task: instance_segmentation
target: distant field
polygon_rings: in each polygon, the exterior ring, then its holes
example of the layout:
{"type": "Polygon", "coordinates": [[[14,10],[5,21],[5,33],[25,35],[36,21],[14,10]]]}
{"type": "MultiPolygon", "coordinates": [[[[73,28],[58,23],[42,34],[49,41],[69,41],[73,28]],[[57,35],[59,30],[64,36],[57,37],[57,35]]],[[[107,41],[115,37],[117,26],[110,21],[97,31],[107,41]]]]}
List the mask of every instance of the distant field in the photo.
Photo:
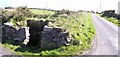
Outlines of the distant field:
{"type": "Polygon", "coordinates": [[[55,13],[56,12],[52,11],[43,10],[31,9],[30,11],[35,14],[42,14],[51,15],[55,13]]]}
{"type": "MultiPolygon", "coordinates": [[[[34,9],[30,9],[30,11],[34,14],[40,14],[51,15],[55,13],[54,11],[41,10],[34,9]]],[[[6,9],[4,10],[10,11],[14,11],[16,9],[6,9]]],[[[0,11],[0,13],[1,13],[1,12],[0,11]]]]}

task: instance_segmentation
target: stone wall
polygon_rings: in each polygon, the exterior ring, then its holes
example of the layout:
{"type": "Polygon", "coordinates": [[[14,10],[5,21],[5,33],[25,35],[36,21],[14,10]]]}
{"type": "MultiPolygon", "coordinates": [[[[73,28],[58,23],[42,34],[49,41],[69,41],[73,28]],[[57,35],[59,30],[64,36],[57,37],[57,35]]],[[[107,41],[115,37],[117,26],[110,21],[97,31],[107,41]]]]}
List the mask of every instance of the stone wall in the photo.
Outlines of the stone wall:
{"type": "Polygon", "coordinates": [[[3,27],[2,25],[3,34],[3,38],[5,35],[5,38],[16,38],[17,36],[17,29],[14,28],[14,27],[6,25],[4,25],[3,27]]]}
{"type": "Polygon", "coordinates": [[[69,45],[69,44],[71,40],[69,33],[69,31],[68,33],[65,29],[64,31],[62,27],[59,27],[53,28],[46,26],[44,26],[44,30],[42,31],[41,40],[41,48],[44,49],[52,49],[57,48],[62,46],[69,45]]]}
{"type": "Polygon", "coordinates": [[[28,27],[24,27],[19,29],[17,29],[11,26],[7,25],[3,25],[2,28],[3,32],[2,37],[3,35],[2,39],[3,37],[3,42],[7,39],[12,40],[18,41],[21,45],[22,43],[25,39],[29,40],[29,28],[28,27]],[[6,38],[6,39],[5,39],[5,38],[6,38]]]}
{"type": "Polygon", "coordinates": [[[53,23],[47,20],[45,21],[41,20],[37,21],[32,20],[28,20],[27,23],[28,23],[28,27],[24,27],[17,30],[17,29],[11,26],[5,25],[2,27],[4,31],[3,35],[8,38],[13,40],[17,42],[17,40],[19,44],[24,44],[30,46],[37,46],[42,49],[51,49],[58,48],[58,47],[70,45],[71,40],[72,40],[70,35],[69,32],[61,27],[58,27],[53,24],[51,24],[53,23]]]}
{"type": "Polygon", "coordinates": [[[41,40],[41,32],[43,31],[43,27],[48,23],[48,21],[38,20],[39,21],[32,20],[28,20],[27,22],[28,26],[30,29],[29,28],[30,34],[30,38],[28,44],[30,46],[36,46],[41,43],[39,43],[41,40]]]}
{"type": "Polygon", "coordinates": [[[53,25],[52,22],[48,21],[43,21],[39,20],[39,21],[30,20],[29,22],[28,20],[28,27],[30,27],[30,39],[28,45],[31,46],[38,46],[42,49],[52,49],[67,45],[69,45],[70,41],[71,43],[71,38],[68,31],[63,29],[62,27],[58,27],[53,25]]]}

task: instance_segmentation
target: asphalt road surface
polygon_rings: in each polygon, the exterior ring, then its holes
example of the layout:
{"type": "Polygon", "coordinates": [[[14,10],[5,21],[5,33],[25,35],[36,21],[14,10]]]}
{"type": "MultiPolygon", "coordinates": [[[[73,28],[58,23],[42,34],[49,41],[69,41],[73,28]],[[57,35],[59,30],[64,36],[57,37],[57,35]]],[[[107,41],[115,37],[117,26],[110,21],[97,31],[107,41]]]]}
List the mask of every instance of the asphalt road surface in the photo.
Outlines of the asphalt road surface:
{"type": "Polygon", "coordinates": [[[3,55],[13,55],[14,54],[10,49],[0,46],[0,57],[3,55]]]}
{"type": "Polygon", "coordinates": [[[93,45],[93,49],[89,52],[88,53],[87,55],[118,55],[118,34],[119,34],[118,30],[118,26],[114,24],[113,23],[108,21],[101,17],[97,16],[93,14],[92,16],[93,18],[93,22],[95,26],[96,30],[96,34],[95,38],[97,39],[95,43],[95,45],[93,45]]]}

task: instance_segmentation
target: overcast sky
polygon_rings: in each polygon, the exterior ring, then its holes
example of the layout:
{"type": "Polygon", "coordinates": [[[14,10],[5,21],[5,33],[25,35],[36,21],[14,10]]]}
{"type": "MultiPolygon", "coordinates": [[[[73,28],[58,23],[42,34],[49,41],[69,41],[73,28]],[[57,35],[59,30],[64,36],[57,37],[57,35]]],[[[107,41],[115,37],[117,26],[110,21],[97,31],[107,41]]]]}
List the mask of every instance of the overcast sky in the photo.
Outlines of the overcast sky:
{"type": "Polygon", "coordinates": [[[57,9],[61,9],[65,8],[63,9],[77,10],[81,9],[82,10],[90,10],[99,11],[100,9],[100,1],[101,1],[101,10],[117,10],[118,8],[118,1],[120,1],[120,0],[5,0],[0,0],[0,7],[11,6],[15,7],[20,6],[25,6],[25,5],[29,7],[36,8],[46,8],[57,9]]]}

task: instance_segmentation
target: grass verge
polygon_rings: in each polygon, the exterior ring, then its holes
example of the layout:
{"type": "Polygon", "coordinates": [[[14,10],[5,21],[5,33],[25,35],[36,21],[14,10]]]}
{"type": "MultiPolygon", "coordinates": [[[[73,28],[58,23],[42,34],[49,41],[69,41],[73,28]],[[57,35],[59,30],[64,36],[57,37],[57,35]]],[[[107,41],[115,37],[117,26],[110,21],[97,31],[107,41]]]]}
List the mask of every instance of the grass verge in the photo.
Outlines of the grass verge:
{"type": "MultiPolygon", "coordinates": [[[[118,26],[120,26],[120,20],[116,18],[110,17],[102,17],[109,21],[117,25],[118,26]]],[[[103,14],[96,14],[100,16],[103,14]]]]}

